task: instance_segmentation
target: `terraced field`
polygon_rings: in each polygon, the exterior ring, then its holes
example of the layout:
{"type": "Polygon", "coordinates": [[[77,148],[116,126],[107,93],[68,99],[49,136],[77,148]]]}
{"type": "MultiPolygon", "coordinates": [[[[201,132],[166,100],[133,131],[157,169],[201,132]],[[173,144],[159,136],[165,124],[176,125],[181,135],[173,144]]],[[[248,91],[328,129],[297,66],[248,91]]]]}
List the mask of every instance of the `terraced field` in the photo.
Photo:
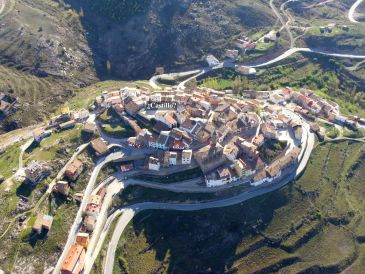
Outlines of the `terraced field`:
{"type": "Polygon", "coordinates": [[[0,90],[17,96],[19,100],[18,109],[15,116],[11,116],[10,120],[15,121],[21,126],[32,124],[50,114],[54,109],[65,101],[71,90],[83,85],[88,84],[96,80],[95,72],[92,67],[92,58],[77,13],[54,1],[48,0],[24,0],[10,1],[6,0],[5,8],[0,18],[1,22],[0,29],[0,90]]]}
{"type": "Polygon", "coordinates": [[[115,268],[116,274],[127,268],[130,273],[273,273],[339,273],[344,270],[348,273],[364,273],[365,239],[364,219],[365,205],[364,199],[365,189],[365,144],[345,141],[318,145],[304,174],[298,181],[278,191],[233,207],[190,213],[155,211],[144,213],[136,217],[120,241],[118,259],[115,268]]]}

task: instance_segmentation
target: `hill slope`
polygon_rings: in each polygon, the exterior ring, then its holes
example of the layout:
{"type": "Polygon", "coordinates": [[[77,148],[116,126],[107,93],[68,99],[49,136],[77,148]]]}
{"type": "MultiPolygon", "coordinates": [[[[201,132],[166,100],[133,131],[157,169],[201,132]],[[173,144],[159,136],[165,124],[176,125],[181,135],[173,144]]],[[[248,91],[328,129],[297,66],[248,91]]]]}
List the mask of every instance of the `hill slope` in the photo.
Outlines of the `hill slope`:
{"type": "Polygon", "coordinates": [[[232,36],[245,32],[254,32],[263,28],[270,29],[275,20],[267,4],[249,0],[219,1],[173,0],[164,1],[156,0],[151,1],[139,0],[126,1],[108,0],[57,0],[18,0],[6,2],[5,13],[1,16],[0,39],[0,62],[3,80],[0,85],[1,90],[19,97],[18,113],[3,123],[3,130],[8,130],[12,120],[16,122],[17,126],[25,126],[42,119],[60,105],[64,103],[73,89],[95,82],[99,79],[114,78],[149,78],[157,66],[163,66],[169,70],[198,64],[206,52],[220,53],[232,36]],[[24,113],[31,113],[26,118],[24,113]]]}
{"type": "Polygon", "coordinates": [[[364,203],[363,199],[364,187],[363,181],[365,169],[365,145],[361,143],[344,141],[319,145],[312,155],[309,166],[300,180],[287,186],[280,190],[229,208],[215,209],[189,213],[158,211],[145,212],[135,218],[120,242],[117,257],[122,264],[114,268],[127,267],[131,273],[304,273],[339,273],[346,269],[348,273],[364,273],[365,248],[364,243],[364,203]]]}
{"type": "Polygon", "coordinates": [[[156,66],[164,66],[170,70],[179,67],[179,65],[196,64],[206,52],[216,52],[220,50],[228,43],[227,39],[242,32],[253,32],[263,28],[270,28],[276,20],[268,5],[259,1],[244,0],[224,1],[169,0],[165,1],[156,0],[148,1],[138,0],[130,1],[102,0],[92,1],[66,0],[76,10],[83,11],[82,23],[88,33],[89,44],[93,52],[99,77],[106,77],[139,78],[149,76],[154,72],[156,66]],[[111,63],[110,75],[106,69],[107,60],[111,63]]]}

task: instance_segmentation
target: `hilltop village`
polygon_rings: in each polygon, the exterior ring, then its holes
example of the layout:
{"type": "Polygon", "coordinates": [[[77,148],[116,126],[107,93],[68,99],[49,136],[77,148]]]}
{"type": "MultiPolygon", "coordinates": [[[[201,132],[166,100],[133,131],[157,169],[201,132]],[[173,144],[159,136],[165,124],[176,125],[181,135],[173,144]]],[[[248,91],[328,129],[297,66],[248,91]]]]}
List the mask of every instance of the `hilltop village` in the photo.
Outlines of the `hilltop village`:
{"type": "MultiPolygon", "coordinates": [[[[176,171],[191,169],[198,166],[204,174],[205,183],[207,187],[216,187],[235,182],[249,182],[253,185],[257,185],[274,180],[297,164],[309,128],[303,127],[303,120],[300,115],[310,115],[310,111],[328,117],[339,117],[339,108],[337,104],[319,97],[307,90],[296,92],[289,88],[285,88],[274,92],[261,92],[251,91],[246,93],[247,98],[238,99],[228,95],[224,92],[203,88],[196,88],[188,92],[182,91],[175,87],[166,89],[160,92],[151,93],[142,89],[126,87],[119,91],[105,92],[95,100],[95,111],[100,114],[111,107],[136,134],[126,140],[132,150],[149,149],[144,162],[139,168],[157,172],[172,168],[176,171]]],[[[133,169],[133,165],[129,165],[125,170],[133,169]]],[[[316,130],[315,123],[311,130],[316,130]]]]}
{"type": "MultiPolygon", "coordinates": [[[[80,273],[90,262],[90,253],[95,247],[97,239],[113,195],[119,191],[122,186],[121,182],[128,184],[139,183],[153,183],[152,177],[160,177],[160,182],[183,184],[184,189],[204,191],[216,191],[234,186],[242,186],[248,189],[256,189],[279,185],[283,178],[292,178],[302,164],[306,164],[313,146],[310,136],[313,131],[319,139],[324,138],[323,123],[355,129],[364,125],[364,120],[354,116],[344,116],[340,114],[339,107],[335,102],[321,98],[311,91],[306,89],[296,91],[288,87],[273,91],[246,91],[240,98],[233,96],[230,91],[218,91],[206,88],[181,88],[177,86],[153,91],[140,87],[126,87],[113,91],[105,91],[96,98],[89,110],[70,111],[68,107],[63,108],[60,114],[52,118],[46,127],[37,128],[33,132],[33,143],[40,143],[51,135],[78,127],[88,136],[88,140],[78,147],[74,155],[49,185],[47,192],[60,197],[72,198],[81,203],[79,223],[72,231],[70,241],[66,246],[64,255],[60,260],[59,269],[61,273],[80,273]],[[89,189],[83,193],[72,191],[88,164],[78,155],[86,148],[96,164],[95,171],[91,176],[89,189]],[[115,163],[111,178],[118,179],[113,185],[107,180],[94,189],[92,188],[102,164],[115,163]],[[113,127],[121,127],[123,135],[113,135],[113,127]]],[[[15,174],[16,180],[24,180],[34,187],[53,173],[47,162],[31,161],[28,165],[15,174]]],[[[42,235],[51,229],[54,216],[47,214],[37,214],[32,230],[35,235],[42,235]]],[[[27,210],[27,203],[23,202],[18,205],[19,210],[27,210]]]]}

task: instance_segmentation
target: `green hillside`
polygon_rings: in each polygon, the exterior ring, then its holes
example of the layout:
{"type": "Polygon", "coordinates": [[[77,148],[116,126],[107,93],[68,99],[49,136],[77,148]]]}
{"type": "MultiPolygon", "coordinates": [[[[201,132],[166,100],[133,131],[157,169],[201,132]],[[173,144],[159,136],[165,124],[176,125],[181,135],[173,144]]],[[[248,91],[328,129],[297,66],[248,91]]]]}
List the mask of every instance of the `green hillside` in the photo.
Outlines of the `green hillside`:
{"type": "MultiPolygon", "coordinates": [[[[309,166],[302,177],[298,181],[287,186],[280,190],[233,207],[189,213],[158,211],[145,212],[136,217],[122,237],[117,257],[124,261],[130,273],[228,273],[338,273],[348,268],[351,273],[363,273],[365,269],[364,222],[365,203],[363,199],[365,168],[365,147],[364,143],[348,142],[339,142],[318,145],[311,158],[309,166]]],[[[115,270],[119,273],[120,264],[116,263],[115,270]]]]}

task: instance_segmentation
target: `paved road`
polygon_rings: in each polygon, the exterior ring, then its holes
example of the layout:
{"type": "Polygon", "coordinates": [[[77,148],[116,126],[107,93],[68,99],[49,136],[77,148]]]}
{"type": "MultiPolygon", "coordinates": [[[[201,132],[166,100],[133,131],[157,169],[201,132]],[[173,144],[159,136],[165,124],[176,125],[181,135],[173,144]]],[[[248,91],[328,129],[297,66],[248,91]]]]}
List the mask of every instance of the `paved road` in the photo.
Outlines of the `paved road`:
{"type": "Polygon", "coordinates": [[[0,0],[0,19],[6,15],[13,10],[13,9],[15,5],[15,0],[0,0]],[[10,5],[7,9],[7,4],[10,5]]]}
{"type": "Polygon", "coordinates": [[[196,74],[200,72],[201,70],[197,69],[199,70],[194,70],[182,72],[176,73],[172,73],[157,75],[153,76],[149,81],[150,86],[155,89],[160,89],[162,88],[158,85],[158,81],[159,79],[168,78],[183,77],[188,76],[192,74],[196,74]]]}
{"type": "Polygon", "coordinates": [[[61,255],[53,272],[55,274],[60,274],[60,269],[67,253],[73,243],[74,243],[76,235],[81,225],[82,221],[82,214],[88,202],[90,196],[93,190],[99,173],[103,167],[108,163],[114,161],[123,157],[123,153],[117,152],[109,155],[98,160],[98,161],[93,171],[85,190],[83,194],[83,199],[80,206],[77,214],[73,224],[70,230],[68,238],[61,255]]]}
{"type": "MultiPolygon", "coordinates": [[[[268,61],[256,64],[250,64],[250,65],[243,63],[238,63],[236,66],[234,63],[226,61],[222,62],[217,66],[212,68],[208,68],[204,67],[199,70],[195,70],[184,72],[182,73],[187,74],[192,74],[197,72],[199,73],[185,80],[178,85],[178,90],[184,90],[186,83],[206,73],[211,70],[219,69],[223,67],[232,68],[239,65],[241,66],[245,66],[249,68],[257,68],[269,66],[273,64],[277,63],[287,58],[296,53],[301,52],[305,52],[318,54],[340,58],[361,59],[365,59],[365,55],[347,54],[325,51],[308,48],[292,48],[289,49],[279,56],[268,61]]],[[[153,88],[160,89],[160,87],[156,84],[157,76],[155,76],[150,79],[150,84],[153,88]]],[[[164,75],[169,76],[169,73],[164,75]]]]}
{"type": "MultiPolygon", "coordinates": [[[[287,23],[285,22],[280,13],[276,8],[274,2],[274,0],[270,0],[270,6],[273,11],[278,18],[282,25],[284,27],[288,34],[290,42],[290,48],[293,48],[294,46],[294,38],[287,23]]],[[[289,20],[290,22],[290,19],[289,20]]]]}
{"type": "Polygon", "coordinates": [[[354,18],[355,12],[358,7],[363,1],[364,0],[357,0],[351,7],[348,14],[348,19],[353,23],[361,23],[354,18]]]}
{"type": "MultiPolygon", "coordinates": [[[[251,65],[246,65],[247,67],[254,68],[258,68],[268,66],[281,61],[287,58],[296,53],[301,52],[305,52],[319,54],[323,55],[336,57],[340,58],[361,59],[365,59],[365,55],[346,54],[331,52],[324,51],[307,48],[293,48],[288,50],[281,55],[273,59],[272,60],[257,64],[251,65]]],[[[243,65],[245,64],[240,64],[243,65]]]]}
{"type": "Polygon", "coordinates": [[[20,141],[28,139],[33,137],[33,130],[44,125],[45,124],[36,124],[38,125],[33,125],[25,128],[21,128],[1,135],[0,148],[1,149],[6,149],[6,147],[10,146],[20,141]]]}
{"type": "Polygon", "coordinates": [[[4,12],[5,6],[5,0],[0,0],[0,15],[4,12]]]}

